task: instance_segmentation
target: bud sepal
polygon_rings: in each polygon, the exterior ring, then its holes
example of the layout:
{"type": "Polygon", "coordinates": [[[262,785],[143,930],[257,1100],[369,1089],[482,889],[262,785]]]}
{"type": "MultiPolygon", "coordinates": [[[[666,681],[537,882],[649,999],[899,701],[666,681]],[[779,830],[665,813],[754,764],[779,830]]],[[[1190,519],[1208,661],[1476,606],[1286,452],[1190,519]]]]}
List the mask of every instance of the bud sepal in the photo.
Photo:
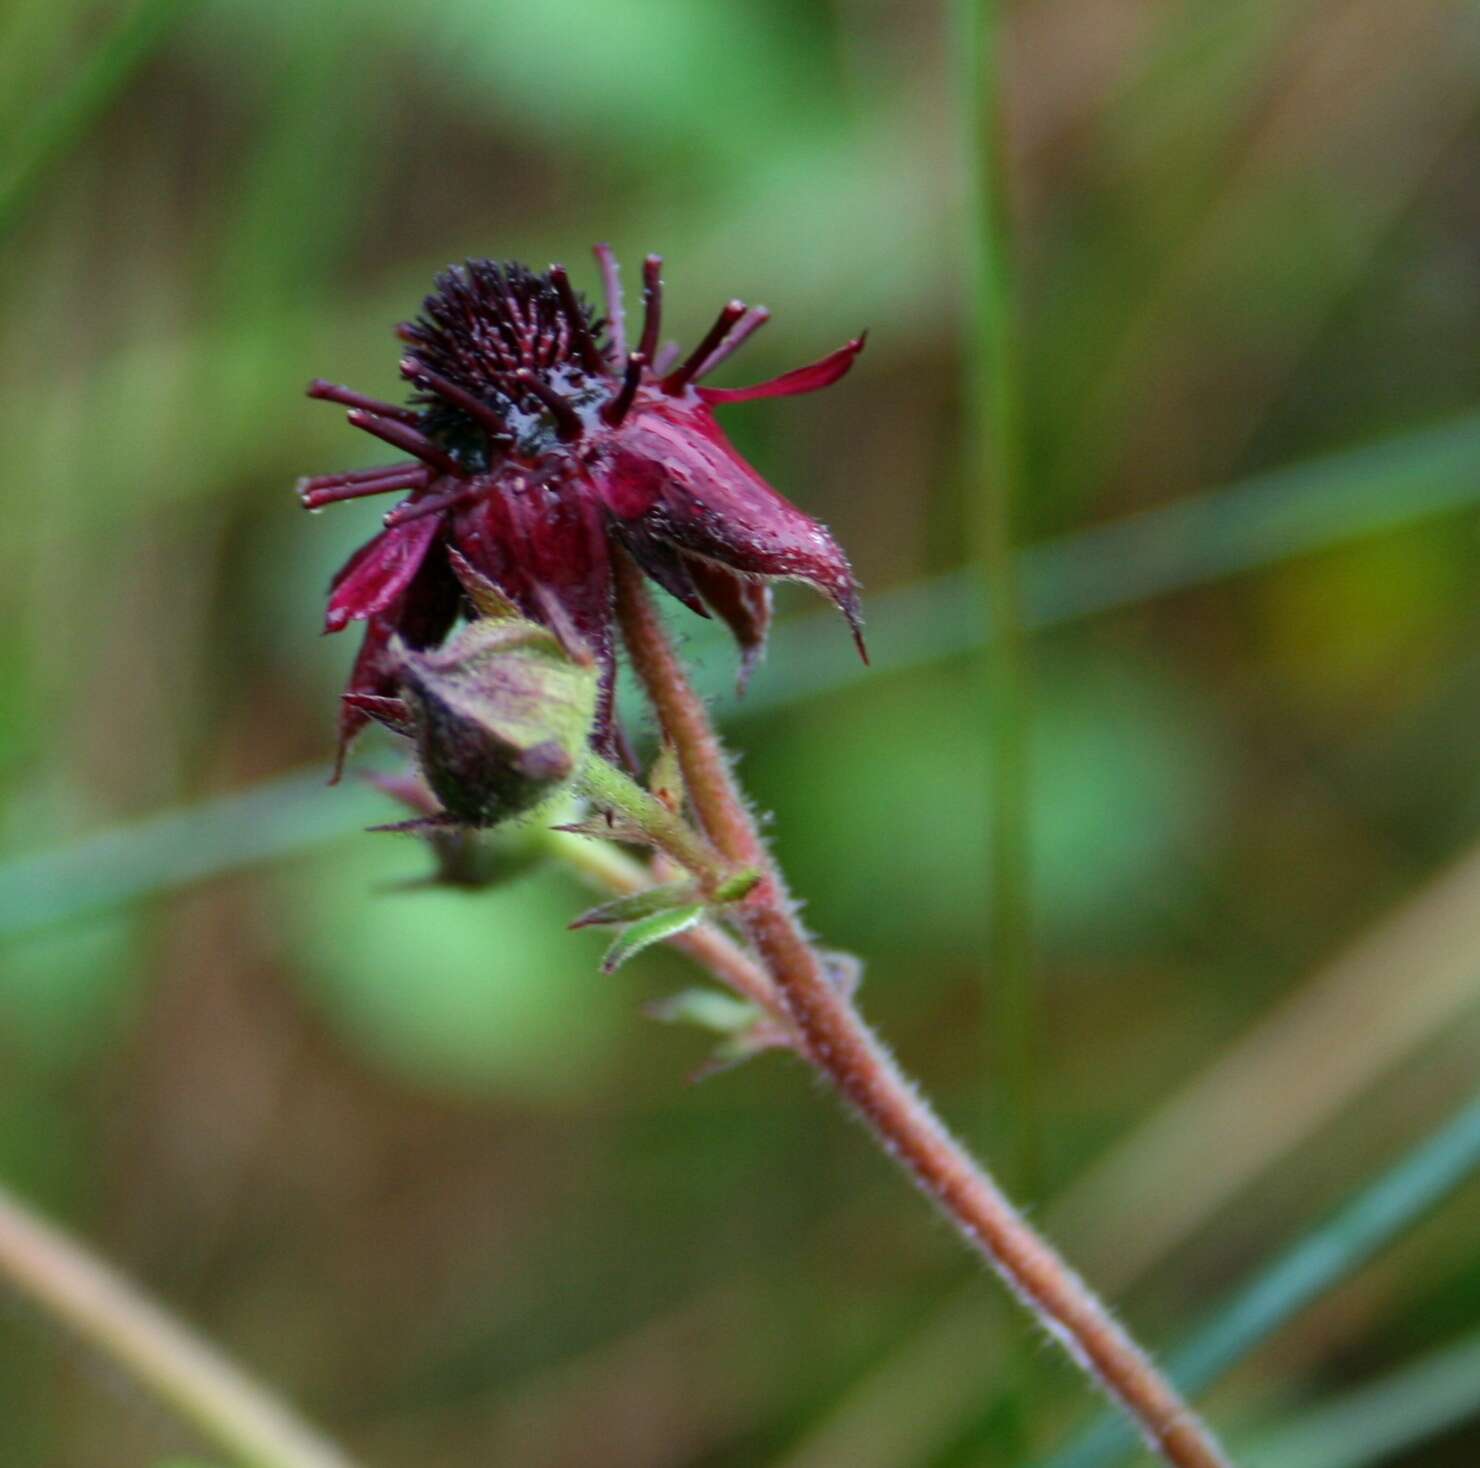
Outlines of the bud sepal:
{"type": "Polygon", "coordinates": [[[602,974],[612,974],[622,965],[647,948],[677,936],[700,923],[705,917],[704,903],[693,903],[688,905],[657,912],[625,928],[610,945],[601,963],[602,974]]]}
{"type": "Polygon", "coordinates": [[[536,810],[569,787],[588,755],[588,740],[596,718],[599,674],[594,662],[573,658],[549,629],[521,618],[483,618],[471,623],[442,648],[418,652],[398,645],[400,689],[425,779],[453,823],[487,828],[536,810]]]}
{"type": "Polygon", "coordinates": [[[649,1003],[643,1010],[649,1017],[662,1023],[691,1025],[719,1036],[719,1041],[709,1058],[689,1076],[690,1082],[697,1082],[734,1067],[755,1056],[775,1049],[796,1049],[795,1036],[755,1004],[709,988],[693,987],[649,1003]]]}

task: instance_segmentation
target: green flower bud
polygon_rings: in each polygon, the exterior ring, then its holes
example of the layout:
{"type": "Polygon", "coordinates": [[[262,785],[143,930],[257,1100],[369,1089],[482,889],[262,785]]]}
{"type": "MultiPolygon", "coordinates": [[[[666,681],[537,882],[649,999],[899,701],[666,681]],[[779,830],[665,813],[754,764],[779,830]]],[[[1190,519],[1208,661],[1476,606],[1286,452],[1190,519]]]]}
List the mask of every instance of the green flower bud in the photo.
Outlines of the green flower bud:
{"type": "Polygon", "coordinates": [[[400,650],[401,691],[424,775],[449,817],[472,827],[492,826],[528,812],[565,790],[585,757],[596,712],[599,673],[594,661],[573,658],[547,628],[520,618],[475,620],[441,648],[423,651],[400,650]]]}

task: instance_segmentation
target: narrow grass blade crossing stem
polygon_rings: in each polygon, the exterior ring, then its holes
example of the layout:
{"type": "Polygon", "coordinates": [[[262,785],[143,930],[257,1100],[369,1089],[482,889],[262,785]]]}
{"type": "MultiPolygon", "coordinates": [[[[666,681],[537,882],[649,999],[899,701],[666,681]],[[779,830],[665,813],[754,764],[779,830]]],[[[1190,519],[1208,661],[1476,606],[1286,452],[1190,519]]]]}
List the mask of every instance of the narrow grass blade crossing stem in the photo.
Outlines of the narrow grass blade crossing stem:
{"type": "MultiPolygon", "coordinates": [[[[1480,501],[1480,413],[1260,475],[1247,481],[1024,549],[1018,555],[1030,625],[1054,626],[1459,510],[1480,501]]],[[[54,850],[16,857],[0,865],[0,939],[310,848],[369,824],[384,806],[367,789],[361,802],[336,799],[317,766],[87,837],[54,850]]],[[[980,646],[984,630],[971,614],[980,589],[973,576],[946,575],[880,595],[871,602],[872,676],[924,666],[980,646]]],[[[751,716],[853,685],[860,673],[848,660],[835,657],[833,613],[792,617],[765,679],[757,682],[736,716],[751,716]]]]}
{"type": "Polygon", "coordinates": [[[1480,1415],[1480,1333],[1474,1333],[1390,1374],[1315,1407],[1288,1424],[1254,1441],[1248,1457],[1261,1468],[1365,1468],[1385,1461],[1480,1415]]]}
{"type": "Polygon", "coordinates": [[[45,182],[49,171],[80,141],[182,21],[198,4],[200,0],[140,0],[96,49],[70,85],[41,110],[29,128],[13,141],[0,162],[0,244],[12,232],[45,182]]]}
{"type": "MultiPolygon", "coordinates": [[[[1478,1095],[1457,1115],[1356,1196],[1332,1218],[1261,1270],[1174,1353],[1170,1373],[1184,1391],[1195,1395],[1244,1358],[1298,1312],[1351,1275],[1480,1169],[1480,1099],[1478,1095]]],[[[1106,1415],[1050,1463],[1049,1468],[1111,1468],[1129,1456],[1135,1441],[1118,1420],[1106,1415]]]]}

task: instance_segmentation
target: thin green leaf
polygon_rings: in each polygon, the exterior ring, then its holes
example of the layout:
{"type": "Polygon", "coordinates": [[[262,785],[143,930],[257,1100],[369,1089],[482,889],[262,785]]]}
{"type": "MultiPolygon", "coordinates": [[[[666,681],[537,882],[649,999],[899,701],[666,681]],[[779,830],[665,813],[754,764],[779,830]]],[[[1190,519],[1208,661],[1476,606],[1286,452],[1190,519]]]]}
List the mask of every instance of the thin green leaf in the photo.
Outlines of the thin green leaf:
{"type": "MultiPolygon", "coordinates": [[[[1301,1310],[1354,1273],[1480,1169],[1480,1100],[1478,1096],[1437,1132],[1416,1147],[1324,1223],[1259,1272],[1171,1356],[1171,1376],[1189,1396],[1200,1392],[1250,1353],[1301,1310]]],[[[1106,1413],[1049,1464],[1049,1468],[1109,1468],[1127,1458],[1137,1444],[1118,1418],[1106,1413]]]]}
{"type": "Polygon", "coordinates": [[[610,974],[633,957],[647,948],[678,935],[699,923],[704,915],[704,904],[696,903],[685,907],[658,913],[632,925],[615,940],[607,952],[601,966],[603,973],[610,974]]]}
{"type": "Polygon", "coordinates": [[[698,892],[693,880],[685,879],[654,886],[643,891],[622,896],[587,910],[569,925],[573,929],[606,924],[630,923],[677,908],[692,905],[698,892]]]}
{"type": "Polygon", "coordinates": [[[686,798],[686,791],[675,745],[664,737],[648,775],[648,789],[677,812],[682,812],[686,798]]]}
{"type": "Polygon", "coordinates": [[[663,1023],[692,1025],[722,1035],[735,1035],[752,1027],[761,1017],[761,1012],[755,1005],[713,988],[693,987],[652,1002],[644,1007],[648,1016],[663,1023]]]}
{"type": "Polygon", "coordinates": [[[748,868],[730,875],[715,887],[713,896],[716,903],[723,904],[738,902],[750,893],[761,880],[761,873],[753,868],[748,868]]]}

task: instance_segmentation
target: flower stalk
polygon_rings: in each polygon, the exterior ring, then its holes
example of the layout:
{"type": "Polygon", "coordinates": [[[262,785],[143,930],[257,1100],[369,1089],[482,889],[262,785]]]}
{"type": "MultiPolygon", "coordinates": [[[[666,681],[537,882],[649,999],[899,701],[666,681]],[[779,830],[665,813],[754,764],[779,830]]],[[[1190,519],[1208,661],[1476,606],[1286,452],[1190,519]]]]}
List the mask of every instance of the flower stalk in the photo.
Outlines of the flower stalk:
{"type": "Polygon", "coordinates": [[[797,918],[778,869],[764,846],[701,700],[688,678],[636,568],[620,556],[615,571],[617,619],[632,662],[677,753],[690,797],[706,833],[725,856],[760,870],[761,878],[736,913],[768,972],[799,1037],[801,1054],[832,1083],[882,1146],[951,1220],[1041,1323],[1130,1415],[1151,1447],[1178,1468],[1227,1468],[1228,1460],[1196,1414],[1056,1251],[1024,1220],[993,1180],[948,1131],[899,1068],[846,993],[833,983],[797,918]]]}
{"type": "Polygon", "coordinates": [[[585,760],[575,786],[600,809],[621,816],[628,825],[697,879],[705,895],[713,897],[732,875],[718,852],[676,813],[613,764],[594,752],[585,760]]]}
{"type": "Polygon", "coordinates": [[[566,832],[656,848],[642,882],[573,923],[618,929],[602,966],[608,972],[655,943],[673,942],[701,955],[740,998],[692,990],[663,1003],[658,1017],[699,1023],[724,1037],[711,1066],[779,1047],[794,1049],[830,1081],[883,1147],[938,1205],[1077,1362],[1125,1408],[1153,1447],[1178,1468],[1221,1468],[1227,1460],[1179,1395],[923,1101],[853,1004],[857,967],[812,945],[646,586],[650,579],[696,614],[719,616],[737,638],[742,686],[766,646],[773,580],[801,580],[835,601],[864,654],[856,583],[846,557],[826,529],[775,492],[731,447],[711,412],[716,406],[815,391],[841,379],[865,344],[861,335],[825,358],[766,382],[735,389],[700,384],[768,319],[766,310],[732,300],[687,356],[659,344],[661,259],[644,260],[642,334],[633,353],[614,255],[596,247],[607,299],[604,319],[576,295],[563,265],[538,275],[522,266],[475,259],[440,276],[420,318],[397,329],[410,351],[400,365],[416,396],[404,409],[316,380],[310,394],[348,406],[350,422],[410,456],[385,468],[301,480],[300,495],[309,508],[363,495],[407,491],[377,537],[355,553],[331,585],[326,631],[362,620],[366,633],[342,705],[339,754],[372,718],[413,740],[427,792],[410,827],[443,844],[549,807],[573,786],[595,810],[566,832]],[[619,638],[656,712],[666,744],[648,791],[616,764],[625,747],[612,700],[619,638]],[[749,940],[749,955],[730,941],[725,926],[749,940]]]}

